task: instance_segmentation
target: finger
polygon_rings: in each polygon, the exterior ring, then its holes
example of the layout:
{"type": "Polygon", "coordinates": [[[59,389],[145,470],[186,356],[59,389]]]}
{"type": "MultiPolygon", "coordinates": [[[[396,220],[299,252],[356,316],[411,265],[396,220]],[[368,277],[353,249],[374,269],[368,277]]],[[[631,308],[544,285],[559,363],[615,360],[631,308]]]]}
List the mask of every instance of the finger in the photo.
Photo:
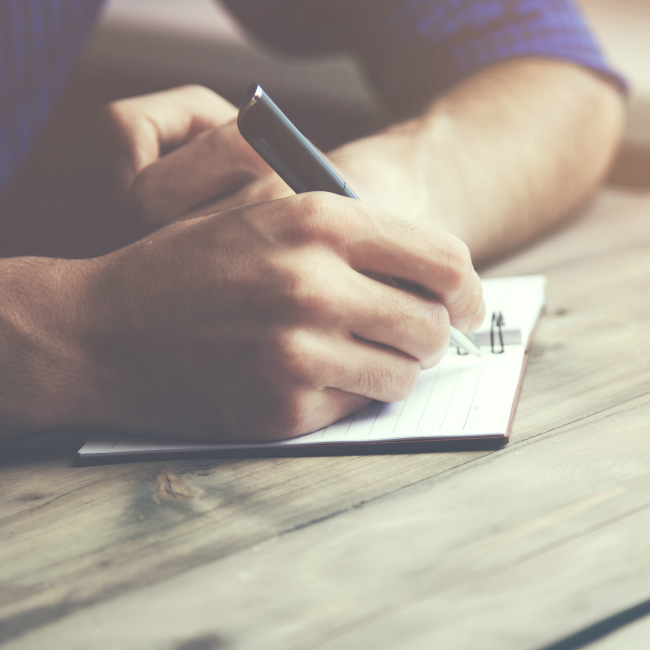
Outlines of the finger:
{"type": "Polygon", "coordinates": [[[482,297],[480,306],[478,310],[474,316],[471,322],[464,331],[477,331],[481,326],[485,320],[486,314],[486,305],[485,301],[482,297]]]}
{"type": "MultiPolygon", "coordinates": [[[[351,267],[358,271],[379,273],[412,282],[422,287],[441,302],[449,312],[451,324],[461,329],[467,329],[475,325],[483,309],[481,282],[473,267],[467,246],[459,239],[448,233],[425,225],[409,222],[368,204],[324,193],[311,193],[288,199],[300,202],[294,207],[301,216],[293,222],[293,226],[301,230],[305,237],[334,249],[351,267]]],[[[284,209],[281,218],[286,219],[284,209]]]]}
{"type": "Polygon", "coordinates": [[[450,332],[449,316],[445,307],[435,299],[407,292],[356,272],[339,260],[339,268],[330,265],[327,273],[332,282],[323,282],[323,271],[314,263],[308,271],[302,289],[294,290],[294,300],[313,312],[312,322],[347,335],[393,348],[417,360],[424,369],[437,364],[448,349],[450,332]],[[300,290],[307,294],[303,299],[297,294],[300,290]]]}
{"type": "Polygon", "coordinates": [[[269,422],[270,428],[265,437],[272,440],[285,439],[314,432],[366,407],[372,400],[364,396],[346,392],[333,388],[325,388],[321,390],[302,390],[300,395],[295,401],[295,410],[299,416],[295,418],[288,418],[288,422],[283,422],[282,418],[278,418],[279,424],[269,422]]]}
{"type": "MultiPolygon", "coordinates": [[[[449,313],[442,304],[432,299],[418,298],[392,287],[374,290],[369,287],[365,295],[377,302],[364,301],[358,304],[349,331],[356,337],[393,348],[417,360],[423,369],[435,366],[442,358],[449,347],[450,333],[449,313]]],[[[375,283],[380,287],[384,287],[379,283],[375,283]]]]}
{"type": "Polygon", "coordinates": [[[220,196],[228,196],[255,180],[273,174],[272,170],[241,136],[234,120],[219,127],[204,132],[179,148],[149,165],[137,175],[131,189],[131,195],[142,217],[150,224],[162,224],[212,199],[218,201],[220,196]]]}
{"type": "Polygon", "coordinates": [[[345,392],[385,402],[395,402],[406,398],[413,390],[419,377],[421,368],[417,360],[390,348],[358,339],[343,339],[336,342],[336,355],[331,359],[325,378],[326,383],[324,388],[335,388],[345,392]]]}
{"type": "Polygon", "coordinates": [[[356,268],[365,269],[414,283],[441,302],[447,310],[450,323],[461,330],[467,330],[482,322],[484,307],[481,282],[473,267],[468,249],[465,244],[451,234],[422,225],[412,224],[388,215],[381,217],[377,213],[365,222],[371,231],[366,234],[367,239],[354,241],[350,251],[349,263],[356,268]]]}
{"type": "Polygon", "coordinates": [[[126,190],[138,172],[159,157],[162,151],[177,147],[203,131],[220,126],[236,117],[237,109],[222,97],[204,87],[192,85],[111,103],[104,109],[100,123],[111,145],[118,153],[118,171],[122,188],[126,190]]]}
{"type": "Polygon", "coordinates": [[[416,359],[388,347],[349,336],[346,332],[334,331],[322,327],[315,330],[305,330],[288,338],[292,349],[276,363],[278,376],[292,377],[292,381],[299,381],[307,390],[320,391],[330,388],[335,388],[344,392],[386,402],[398,401],[408,396],[417,383],[421,368],[416,359]]]}

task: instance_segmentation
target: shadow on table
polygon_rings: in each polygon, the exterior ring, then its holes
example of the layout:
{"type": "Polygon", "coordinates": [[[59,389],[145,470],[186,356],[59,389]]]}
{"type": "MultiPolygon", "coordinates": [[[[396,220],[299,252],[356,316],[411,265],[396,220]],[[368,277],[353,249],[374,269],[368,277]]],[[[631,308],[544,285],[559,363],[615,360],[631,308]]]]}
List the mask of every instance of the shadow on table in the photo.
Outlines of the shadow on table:
{"type": "Polygon", "coordinates": [[[74,465],[77,450],[84,444],[88,437],[87,432],[61,431],[63,432],[50,432],[32,436],[19,440],[3,444],[0,453],[0,469],[23,464],[49,460],[63,462],[69,466],[74,465]]]}
{"type": "Polygon", "coordinates": [[[577,650],[587,647],[593,643],[649,615],[650,613],[650,599],[637,605],[627,609],[581,630],[576,633],[557,642],[539,649],[540,650],[577,650]]]}

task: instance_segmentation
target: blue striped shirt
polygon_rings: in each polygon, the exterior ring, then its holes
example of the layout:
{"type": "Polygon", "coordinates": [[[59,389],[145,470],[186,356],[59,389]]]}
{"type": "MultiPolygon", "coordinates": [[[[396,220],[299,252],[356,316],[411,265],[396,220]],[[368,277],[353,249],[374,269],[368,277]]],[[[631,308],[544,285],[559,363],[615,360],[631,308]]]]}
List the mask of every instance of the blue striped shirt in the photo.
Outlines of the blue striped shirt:
{"type": "Polygon", "coordinates": [[[72,67],[90,33],[102,3],[98,0],[0,0],[0,188],[6,185],[18,165],[26,156],[35,136],[49,115],[54,101],[63,89],[72,67]]]}
{"type": "MultiPolygon", "coordinates": [[[[258,37],[277,49],[298,53],[345,51],[356,54],[365,64],[380,94],[397,115],[406,114],[480,68],[513,57],[538,56],[570,61],[590,68],[625,84],[608,66],[595,40],[573,0],[223,0],[233,13],[258,37]]],[[[103,4],[102,0],[0,0],[0,188],[4,187],[27,154],[33,139],[43,124],[62,89],[103,4]]]]}

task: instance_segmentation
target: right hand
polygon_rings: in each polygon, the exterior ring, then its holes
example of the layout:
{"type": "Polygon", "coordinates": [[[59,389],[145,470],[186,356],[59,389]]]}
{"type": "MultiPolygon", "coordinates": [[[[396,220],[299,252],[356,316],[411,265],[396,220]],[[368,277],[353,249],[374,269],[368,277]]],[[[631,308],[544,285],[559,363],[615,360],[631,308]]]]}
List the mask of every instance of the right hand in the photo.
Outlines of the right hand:
{"type": "Polygon", "coordinates": [[[74,262],[85,266],[85,287],[78,303],[86,316],[74,337],[82,345],[87,386],[94,390],[93,417],[85,425],[137,434],[143,433],[224,441],[279,439],[311,432],[365,406],[370,400],[395,401],[405,398],[416,384],[421,369],[437,364],[448,348],[450,322],[463,330],[479,325],[484,315],[481,286],[464,243],[443,231],[407,222],[361,202],[322,193],[311,193],[244,207],[173,224],[122,250],[94,260],[74,262]],[[436,298],[412,294],[367,277],[366,273],[387,275],[417,283],[436,298]]]}

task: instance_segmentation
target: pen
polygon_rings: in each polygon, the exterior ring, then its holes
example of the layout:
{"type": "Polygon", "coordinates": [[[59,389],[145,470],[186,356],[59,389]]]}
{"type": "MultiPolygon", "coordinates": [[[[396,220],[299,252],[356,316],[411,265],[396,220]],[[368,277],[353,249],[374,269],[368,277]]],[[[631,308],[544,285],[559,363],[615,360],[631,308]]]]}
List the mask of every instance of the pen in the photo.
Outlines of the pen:
{"type": "MultiPolygon", "coordinates": [[[[258,84],[251,84],[245,92],[240,105],[237,122],[240,133],[254,149],[285,182],[297,194],[313,191],[324,191],[355,199],[360,199],[349,187],[320,152],[316,148],[290,121],[258,84]]],[[[480,349],[470,337],[451,327],[450,336],[452,344],[471,354],[482,357],[480,349]]],[[[401,288],[398,280],[390,278],[394,285],[401,288]]]]}

